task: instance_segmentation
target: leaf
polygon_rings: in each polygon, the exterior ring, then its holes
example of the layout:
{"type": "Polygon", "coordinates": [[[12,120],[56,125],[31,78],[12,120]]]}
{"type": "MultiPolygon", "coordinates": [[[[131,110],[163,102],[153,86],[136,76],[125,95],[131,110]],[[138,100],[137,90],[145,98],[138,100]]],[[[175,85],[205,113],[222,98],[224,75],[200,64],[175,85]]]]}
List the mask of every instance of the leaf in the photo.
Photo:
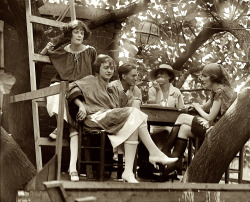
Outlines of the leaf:
{"type": "Polygon", "coordinates": [[[196,18],[194,17],[197,17],[197,13],[191,13],[185,16],[185,18],[186,21],[191,21],[196,18]]]}

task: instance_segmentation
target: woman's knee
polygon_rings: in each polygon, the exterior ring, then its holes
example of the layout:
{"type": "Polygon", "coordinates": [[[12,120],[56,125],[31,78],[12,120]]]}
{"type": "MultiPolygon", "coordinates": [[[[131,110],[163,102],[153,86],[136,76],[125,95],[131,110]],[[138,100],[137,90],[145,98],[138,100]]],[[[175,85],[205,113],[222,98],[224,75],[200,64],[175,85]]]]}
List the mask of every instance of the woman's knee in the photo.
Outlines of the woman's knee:
{"type": "Polygon", "coordinates": [[[179,138],[182,138],[187,139],[190,135],[191,131],[191,127],[187,125],[183,124],[184,125],[181,125],[178,135],[179,138]]]}
{"type": "Polygon", "coordinates": [[[175,124],[183,124],[191,126],[192,120],[194,116],[187,114],[180,114],[177,119],[175,124]]]}

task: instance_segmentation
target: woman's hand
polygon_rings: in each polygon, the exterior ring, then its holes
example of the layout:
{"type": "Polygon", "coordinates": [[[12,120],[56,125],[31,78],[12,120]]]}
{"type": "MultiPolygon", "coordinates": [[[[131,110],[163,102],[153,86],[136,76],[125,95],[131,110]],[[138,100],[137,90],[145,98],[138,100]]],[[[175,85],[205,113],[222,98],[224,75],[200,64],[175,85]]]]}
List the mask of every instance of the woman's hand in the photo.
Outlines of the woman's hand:
{"type": "Polygon", "coordinates": [[[161,89],[159,83],[157,81],[153,81],[152,83],[154,88],[157,90],[155,91],[159,91],[161,89]]]}
{"type": "Polygon", "coordinates": [[[39,53],[43,55],[47,54],[48,50],[53,50],[54,48],[54,44],[52,42],[48,42],[44,49],[39,53]]]}
{"type": "Polygon", "coordinates": [[[85,105],[83,105],[79,107],[79,110],[77,114],[76,119],[77,121],[81,121],[85,119],[87,114],[86,110],[84,106],[85,105]]]}
{"type": "Polygon", "coordinates": [[[45,48],[48,50],[53,50],[54,48],[54,44],[52,42],[48,42],[45,48]]]}

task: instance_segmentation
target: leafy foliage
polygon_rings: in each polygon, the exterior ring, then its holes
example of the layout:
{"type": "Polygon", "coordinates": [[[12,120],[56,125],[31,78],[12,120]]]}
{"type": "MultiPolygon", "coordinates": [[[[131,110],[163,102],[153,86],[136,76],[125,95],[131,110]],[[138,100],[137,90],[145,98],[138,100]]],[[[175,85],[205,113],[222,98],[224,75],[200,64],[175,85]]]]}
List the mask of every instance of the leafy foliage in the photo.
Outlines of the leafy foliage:
{"type": "MultiPolygon", "coordinates": [[[[241,25],[246,28],[249,23],[249,13],[247,8],[250,6],[248,1],[214,1],[190,0],[182,0],[175,3],[157,0],[152,0],[146,13],[140,13],[127,19],[123,26],[120,41],[121,46],[123,50],[120,56],[119,60],[123,62],[130,60],[137,62],[140,67],[139,70],[140,77],[147,81],[147,72],[157,67],[162,63],[173,65],[187,48],[194,40],[203,29],[207,28],[208,23],[223,19],[236,20],[241,25]],[[136,40],[136,32],[141,22],[150,21],[160,26],[161,34],[158,43],[152,46],[148,46],[143,44],[139,44],[136,40]],[[128,43],[139,46],[139,54],[133,56],[127,53],[132,49],[128,47],[128,43]]],[[[234,87],[240,86],[245,80],[248,74],[249,65],[245,54],[238,43],[238,41],[233,35],[226,31],[216,34],[204,43],[189,59],[183,66],[182,74],[182,78],[177,78],[176,85],[188,89],[195,89],[203,87],[198,79],[199,71],[208,63],[217,62],[221,64],[228,70],[234,81],[234,87]]],[[[187,93],[191,96],[186,96],[186,100],[192,101],[200,101],[207,97],[207,94],[203,92],[197,97],[197,93],[187,93]]]]}

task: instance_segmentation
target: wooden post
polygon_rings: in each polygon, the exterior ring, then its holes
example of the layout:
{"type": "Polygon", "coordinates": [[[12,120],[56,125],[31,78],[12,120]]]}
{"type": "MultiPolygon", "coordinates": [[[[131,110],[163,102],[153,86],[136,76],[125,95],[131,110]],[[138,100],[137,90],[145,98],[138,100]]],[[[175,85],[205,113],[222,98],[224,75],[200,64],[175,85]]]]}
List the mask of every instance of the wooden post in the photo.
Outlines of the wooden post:
{"type": "MultiPolygon", "coordinates": [[[[36,76],[35,63],[33,60],[34,49],[33,32],[33,26],[31,22],[30,23],[31,9],[31,5],[30,0],[26,0],[25,3],[26,7],[26,11],[27,31],[28,42],[29,58],[30,77],[31,91],[33,91],[37,89],[36,82],[36,76]]],[[[33,119],[35,146],[36,157],[36,161],[37,171],[39,172],[42,168],[42,157],[41,148],[39,145],[40,132],[39,121],[38,106],[35,100],[32,100],[32,107],[33,119]]]]}
{"type": "Polygon", "coordinates": [[[241,184],[242,182],[243,175],[244,161],[244,147],[240,150],[239,155],[239,168],[238,179],[238,183],[241,184]]]}
{"type": "Polygon", "coordinates": [[[63,129],[64,124],[65,98],[66,91],[68,87],[68,82],[64,81],[60,84],[59,102],[59,106],[57,122],[57,133],[56,146],[57,164],[57,180],[60,180],[61,172],[61,167],[62,149],[63,129]]]}
{"type": "Polygon", "coordinates": [[[4,68],[4,22],[0,20],[0,67],[3,68],[4,68]]]}
{"type": "Polygon", "coordinates": [[[102,131],[100,134],[101,135],[100,150],[100,181],[104,181],[104,177],[105,165],[104,167],[105,161],[105,145],[106,133],[102,131]]]}
{"type": "Polygon", "coordinates": [[[76,14],[74,0],[69,0],[70,9],[71,21],[74,20],[76,20],[76,14]]]}

